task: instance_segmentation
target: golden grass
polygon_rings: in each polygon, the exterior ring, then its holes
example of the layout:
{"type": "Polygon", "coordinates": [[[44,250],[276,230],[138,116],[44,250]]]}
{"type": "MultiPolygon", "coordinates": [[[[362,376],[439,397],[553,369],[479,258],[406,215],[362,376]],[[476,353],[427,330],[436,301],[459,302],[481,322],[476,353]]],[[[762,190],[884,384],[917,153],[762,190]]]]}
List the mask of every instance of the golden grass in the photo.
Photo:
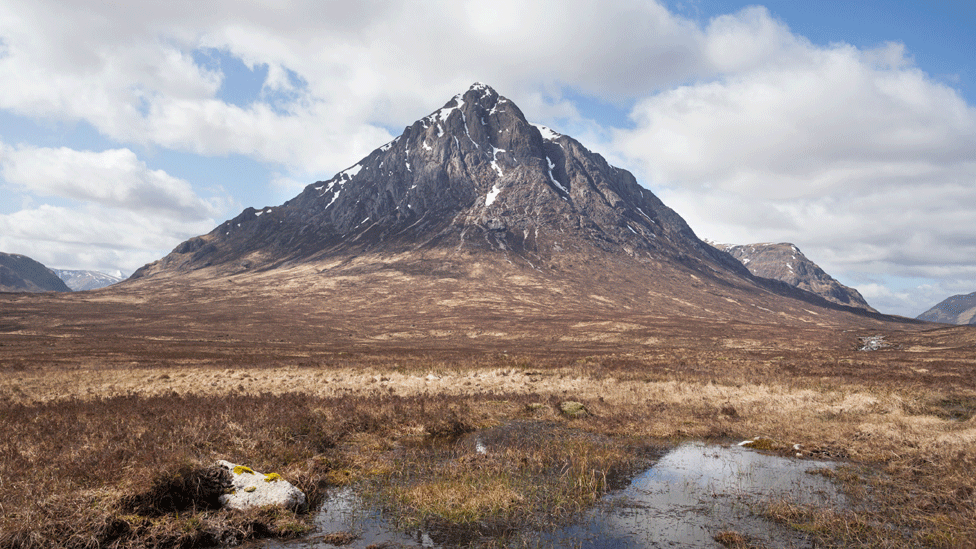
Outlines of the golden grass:
{"type": "Polygon", "coordinates": [[[286,512],[258,517],[211,511],[153,518],[127,512],[119,503],[152,480],[188,464],[201,467],[221,458],[276,472],[315,494],[330,485],[369,482],[374,499],[411,524],[474,525],[476,535],[486,535],[573,516],[601,495],[641,454],[634,441],[662,445],[692,437],[728,441],[767,437],[773,450],[810,457],[849,460],[853,466],[838,475],[854,505],[848,510],[811,509],[773,502],[766,515],[816,536],[822,546],[919,547],[962,547],[976,543],[976,450],[976,395],[972,365],[961,357],[915,345],[905,352],[872,355],[763,350],[747,340],[738,348],[724,343],[718,350],[663,349],[642,353],[547,356],[483,354],[442,359],[424,355],[329,355],[301,364],[224,368],[195,366],[97,367],[60,371],[43,367],[0,370],[0,548],[128,546],[193,547],[213,540],[297,534],[307,527],[309,517],[286,512]],[[430,439],[460,437],[473,428],[481,432],[514,421],[545,422],[565,430],[542,446],[516,445],[483,456],[472,450],[452,454],[430,439]],[[560,416],[557,405],[564,400],[581,401],[594,416],[575,421],[560,416]]]}
{"type": "Polygon", "coordinates": [[[425,515],[434,517],[452,523],[465,525],[481,520],[486,516],[506,515],[524,501],[524,497],[511,478],[493,477],[486,479],[481,475],[475,473],[453,478],[440,478],[416,484],[408,488],[394,489],[391,495],[400,505],[420,511],[425,515]]]}

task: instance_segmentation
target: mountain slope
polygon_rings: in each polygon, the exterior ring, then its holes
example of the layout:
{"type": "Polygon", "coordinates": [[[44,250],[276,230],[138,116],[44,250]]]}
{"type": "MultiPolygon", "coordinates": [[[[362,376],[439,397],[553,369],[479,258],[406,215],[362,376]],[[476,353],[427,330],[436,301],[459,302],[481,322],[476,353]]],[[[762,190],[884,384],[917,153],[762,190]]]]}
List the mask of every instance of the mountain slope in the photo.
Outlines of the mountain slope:
{"type": "Polygon", "coordinates": [[[372,322],[392,306],[459,319],[456,315],[577,314],[584,310],[600,310],[612,316],[627,312],[709,318],[765,318],[774,323],[803,316],[802,322],[828,322],[830,315],[809,308],[838,308],[823,299],[780,282],[755,277],[737,259],[701,241],[683,219],[637,182],[632,174],[612,166],[572,138],[529,123],[517,106],[484,84],[476,84],[436,111],[407,127],[401,135],[327,181],[315,182],[281,206],[245,210],[209,233],[183,242],[165,257],[136,271],[124,285],[178,283],[235,288],[234,292],[296,293],[298,301],[320,289],[335,306],[370,314],[363,322],[372,322]]]}
{"type": "Polygon", "coordinates": [[[553,233],[571,233],[602,249],[636,255],[652,252],[687,261],[713,263],[734,271],[739,265],[701,243],[683,220],[638,183],[630,173],[613,167],[571,138],[528,123],[519,108],[487,86],[477,84],[439,110],[407,127],[402,135],[329,180],[309,185],[300,195],[281,206],[259,210],[248,209],[209,234],[183,243],[170,256],[135,273],[135,278],[166,270],[190,270],[220,265],[225,273],[362,251],[398,250],[403,246],[465,250],[496,250],[535,266],[550,261],[565,239],[553,233]]]}
{"type": "Polygon", "coordinates": [[[54,272],[38,262],[26,256],[15,254],[0,253],[0,291],[7,292],[70,292],[71,290],[54,272]]]}
{"type": "Polygon", "coordinates": [[[76,291],[83,291],[97,289],[105,287],[121,282],[123,278],[96,271],[82,270],[75,270],[53,269],[51,270],[66,283],[71,290],[76,291]]]}
{"type": "Polygon", "coordinates": [[[952,296],[944,300],[927,311],[919,315],[916,319],[927,321],[963,325],[976,325],[976,292],[969,294],[952,296]]]}
{"type": "Polygon", "coordinates": [[[820,296],[836,304],[856,307],[875,312],[857,290],[843,285],[820,268],[817,264],[810,260],[792,243],[767,243],[740,245],[719,244],[715,243],[715,247],[727,252],[740,261],[756,276],[778,280],[820,296]]]}

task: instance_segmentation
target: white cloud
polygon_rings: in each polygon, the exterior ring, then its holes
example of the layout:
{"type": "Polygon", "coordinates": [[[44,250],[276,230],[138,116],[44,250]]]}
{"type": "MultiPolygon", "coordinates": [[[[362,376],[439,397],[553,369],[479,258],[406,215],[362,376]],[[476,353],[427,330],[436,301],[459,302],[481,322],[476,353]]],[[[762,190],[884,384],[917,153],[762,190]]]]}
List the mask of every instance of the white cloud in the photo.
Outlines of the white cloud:
{"type": "Polygon", "coordinates": [[[182,240],[194,235],[208,232],[216,225],[218,217],[236,205],[229,197],[221,195],[205,198],[198,195],[188,182],[149,167],[128,149],[116,149],[99,152],[79,151],[66,148],[11,147],[0,144],[0,174],[6,182],[5,192],[23,197],[23,208],[0,216],[0,250],[27,255],[51,267],[95,269],[110,272],[119,269],[129,272],[164,255],[182,240]],[[51,198],[60,205],[37,203],[51,198]]]}
{"type": "Polygon", "coordinates": [[[129,274],[140,266],[162,257],[180,242],[194,235],[209,232],[217,222],[213,219],[203,219],[192,222],[176,222],[164,216],[141,213],[89,203],[76,207],[67,207],[44,205],[0,216],[0,250],[27,255],[49,267],[91,269],[109,272],[119,268],[129,274]]]}
{"type": "Polygon", "coordinates": [[[214,217],[220,210],[220,200],[205,200],[198,196],[187,181],[173,177],[161,170],[152,170],[129,149],[117,149],[98,152],[72,150],[64,147],[55,149],[21,146],[8,150],[0,159],[0,173],[7,182],[23,191],[42,196],[53,196],[135,211],[164,211],[174,218],[191,221],[214,217]]]}
{"type": "Polygon", "coordinates": [[[963,279],[957,279],[947,278],[939,280],[934,280],[930,283],[900,284],[889,281],[885,283],[873,282],[855,285],[861,294],[876,308],[911,318],[916,317],[952,295],[968,294],[973,292],[972,278],[976,270],[970,269],[969,276],[963,279]]]}
{"type": "MultiPolygon", "coordinates": [[[[635,128],[616,131],[614,143],[670,206],[683,215],[701,236],[724,242],[790,241],[796,243],[830,273],[910,277],[963,276],[976,256],[976,227],[971,222],[976,196],[976,111],[957,92],[916,69],[900,44],[888,44],[868,52],[841,43],[822,48],[790,35],[785,27],[769,20],[764,10],[748,10],[711,23],[706,32],[706,43],[717,65],[745,67],[703,82],[676,87],[638,101],[631,114],[635,128]],[[759,44],[779,44],[769,49],[729,36],[752,35],[759,44]],[[762,63],[743,64],[734,59],[760,59],[762,63]]],[[[905,292],[873,294],[905,311],[910,306],[905,292]]]]}
{"type": "MultiPolygon", "coordinates": [[[[431,3],[418,1],[358,3],[295,1],[272,5],[223,1],[186,3],[178,9],[140,3],[118,5],[81,1],[57,2],[12,0],[0,8],[0,33],[9,51],[0,61],[0,77],[6,84],[0,107],[22,114],[58,120],[85,120],[117,142],[153,145],[210,155],[238,153],[308,171],[342,167],[391,137],[382,127],[406,125],[436,107],[430,101],[446,100],[475,80],[489,81],[514,98],[549,107],[548,101],[533,101],[541,88],[568,84],[585,92],[612,96],[629,95],[685,79],[708,65],[699,45],[701,30],[652,1],[622,0],[615,9],[584,1],[495,2],[489,10],[481,1],[431,3]],[[242,59],[249,66],[268,65],[265,91],[287,91],[292,100],[274,107],[259,103],[243,109],[216,99],[224,75],[193,64],[193,50],[215,48],[242,59]],[[289,74],[308,84],[297,90],[289,74]]],[[[568,106],[557,102],[545,111],[566,112],[568,106]]]]}

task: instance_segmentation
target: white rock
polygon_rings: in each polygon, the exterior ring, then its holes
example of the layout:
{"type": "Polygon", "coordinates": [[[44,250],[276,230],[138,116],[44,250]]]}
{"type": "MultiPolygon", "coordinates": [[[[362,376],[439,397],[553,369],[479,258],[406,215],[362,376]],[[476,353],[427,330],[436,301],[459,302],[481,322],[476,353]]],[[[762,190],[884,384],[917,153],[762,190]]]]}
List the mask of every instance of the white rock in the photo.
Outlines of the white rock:
{"type": "Polygon", "coordinates": [[[232,477],[232,485],[233,493],[220,496],[219,500],[224,507],[232,509],[247,509],[252,507],[275,506],[290,508],[299,508],[305,505],[306,497],[304,493],[288,482],[282,479],[276,474],[265,475],[249,468],[226,461],[220,460],[215,465],[228,469],[232,477]]]}

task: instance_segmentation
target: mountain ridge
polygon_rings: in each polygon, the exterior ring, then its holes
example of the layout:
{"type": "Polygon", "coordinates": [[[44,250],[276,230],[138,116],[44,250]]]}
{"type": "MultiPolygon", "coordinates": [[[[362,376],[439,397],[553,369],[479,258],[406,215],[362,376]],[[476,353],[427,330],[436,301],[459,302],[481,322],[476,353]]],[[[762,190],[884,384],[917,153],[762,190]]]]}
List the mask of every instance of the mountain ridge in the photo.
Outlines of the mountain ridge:
{"type": "Polygon", "coordinates": [[[976,292],[968,294],[960,294],[949,297],[916,317],[919,320],[960,325],[976,325],[976,292]]]}
{"type": "Polygon", "coordinates": [[[11,254],[0,252],[0,291],[7,292],[27,292],[32,293],[53,291],[58,292],[68,292],[73,291],[57,275],[54,271],[29,257],[17,254],[11,254]]]}
{"type": "MultiPolygon", "coordinates": [[[[492,311],[524,299],[538,310],[593,306],[719,318],[762,317],[781,322],[783,315],[804,317],[803,322],[826,322],[811,306],[862,315],[871,311],[840,306],[781,282],[756,277],[734,257],[701,241],[687,223],[627,171],[615,167],[571,137],[528,122],[517,106],[488,86],[478,83],[404,129],[402,134],[328,180],[313,183],[280,206],[246,210],[204,235],[185,240],[164,258],[140,268],[124,285],[181,277],[208,284],[239,281],[282,287],[319,287],[325,279],[330,292],[347,283],[426,313],[439,307],[438,303],[480,303],[492,311]],[[414,297],[415,288],[427,288],[434,294],[414,297]],[[402,292],[389,290],[402,283],[402,292]],[[443,299],[446,290],[456,297],[443,299]]],[[[348,295],[331,293],[333,299],[352,299],[348,295]]]]}
{"type": "Polygon", "coordinates": [[[121,282],[124,278],[97,271],[69,269],[51,269],[55,274],[64,281],[67,286],[73,291],[84,291],[102,288],[121,282]]]}
{"type": "Polygon", "coordinates": [[[856,289],[843,285],[802,253],[797,246],[791,243],[758,243],[741,245],[710,243],[718,249],[728,252],[747,267],[751,273],[757,276],[781,281],[798,288],[818,295],[831,302],[841,305],[861,308],[872,312],[876,312],[856,289]]]}
{"type": "MultiPolygon", "coordinates": [[[[207,235],[187,241],[173,250],[180,257],[163,260],[169,268],[178,258],[179,268],[191,269],[221,264],[243,256],[241,269],[313,258],[318,254],[352,248],[381,248],[401,237],[430,244],[446,237],[456,249],[492,247],[524,252],[542,262],[548,257],[538,239],[540,227],[581,230],[599,247],[622,246],[632,252],[642,249],[666,249],[679,259],[700,255],[733,270],[740,266],[701,244],[684,220],[638,183],[630,173],[611,166],[600,156],[589,151],[576,140],[528,122],[518,107],[487,86],[476,84],[465,93],[456,95],[443,107],[405,128],[404,133],[329,180],[309,184],[299,195],[280,206],[256,210],[248,208],[207,235]],[[276,250],[272,261],[265,260],[260,251],[276,250]],[[674,237],[688,250],[675,249],[674,237]],[[361,192],[345,192],[358,184],[361,192]],[[225,244],[220,251],[213,243],[225,244]]],[[[151,263],[132,276],[137,279],[157,270],[151,263]]]]}

